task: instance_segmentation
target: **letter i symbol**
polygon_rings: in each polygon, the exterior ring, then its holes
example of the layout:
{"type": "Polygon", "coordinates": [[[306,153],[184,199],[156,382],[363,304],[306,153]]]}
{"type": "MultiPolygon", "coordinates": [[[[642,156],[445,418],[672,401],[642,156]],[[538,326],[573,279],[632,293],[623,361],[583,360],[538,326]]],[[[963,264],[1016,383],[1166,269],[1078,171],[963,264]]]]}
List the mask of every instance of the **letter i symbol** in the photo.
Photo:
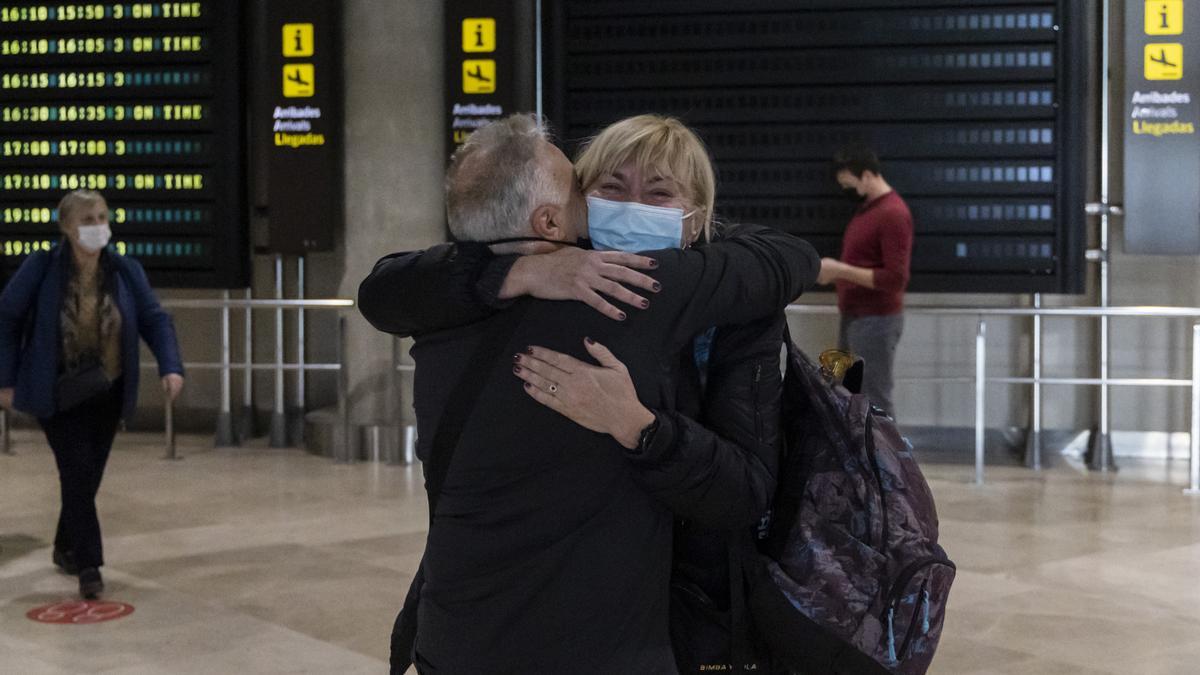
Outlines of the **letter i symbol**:
{"type": "Polygon", "coordinates": [[[476,42],[475,46],[480,48],[484,47],[483,36],[483,28],[482,24],[476,24],[475,30],[476,42]]]}
{"type": "Polygon", "coordinates": [[[1162,22],[1161,27],[1162,29],[1166,29],[1170,28],[1168,19],[1169,15],[1167,5],[1163,4],[1161,15],[1162,22]]]}
{"type": "Polygon", "coordinates": [[[294,33],[295,43],[295,52],[300,53],[304,52],[303,48],[302,31],[298,30],[294,33]]]}

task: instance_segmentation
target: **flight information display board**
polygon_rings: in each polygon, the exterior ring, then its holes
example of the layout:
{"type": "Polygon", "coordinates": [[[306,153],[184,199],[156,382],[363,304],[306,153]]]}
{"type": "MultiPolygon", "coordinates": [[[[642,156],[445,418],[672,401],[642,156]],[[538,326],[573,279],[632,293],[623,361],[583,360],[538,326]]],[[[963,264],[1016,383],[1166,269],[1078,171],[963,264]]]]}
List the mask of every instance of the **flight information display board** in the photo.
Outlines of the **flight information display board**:
{"type": "Polygon", "coordinates": [[[918,0],[883,2],[879,0],[659,0],[571,0],[546,5],[546,112],[571,147],[612,121],[647,111],[677,115],[703,134],[718,168],[717,213],[727,221],[772,225],[809,239],[824,255],[836,257],[855,204],[841,197],[829,164],[841,146],[864,140],[882,157],[885,178],[909,201],[916,225],[910,290],[957,292],[1082,292],[1085,236],[1083,128],[1086,59],[1082,0],[918,0]]]}
{"type": "Polygon", "coordinates": [[[241,34],[241,9],[238,0],[204,0],[187,2],[0,2],[0,253],[10,270],[31,251],[51,248],[59,239],[55,206],[63,194],[77,188],[98,189],[108,200],[115,250],[139,259],[156,285],[183,287],[245,287],[249,260],[244,193],[241,34]]]}

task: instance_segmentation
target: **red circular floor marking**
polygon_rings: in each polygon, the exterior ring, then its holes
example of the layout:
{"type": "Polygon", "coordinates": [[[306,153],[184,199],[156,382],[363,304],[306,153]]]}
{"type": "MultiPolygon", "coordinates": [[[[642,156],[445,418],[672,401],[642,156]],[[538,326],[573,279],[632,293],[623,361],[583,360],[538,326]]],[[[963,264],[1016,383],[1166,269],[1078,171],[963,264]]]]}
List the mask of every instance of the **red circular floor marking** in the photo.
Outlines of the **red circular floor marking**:
{"type": "Polygon", "coordinates": [[[37,607],[26,613],[28,619],[39,622],[57,624],[92,624],[121,618],[133,613],[134,607],[126,603],[106,601],[65,601],[37,607]]]}

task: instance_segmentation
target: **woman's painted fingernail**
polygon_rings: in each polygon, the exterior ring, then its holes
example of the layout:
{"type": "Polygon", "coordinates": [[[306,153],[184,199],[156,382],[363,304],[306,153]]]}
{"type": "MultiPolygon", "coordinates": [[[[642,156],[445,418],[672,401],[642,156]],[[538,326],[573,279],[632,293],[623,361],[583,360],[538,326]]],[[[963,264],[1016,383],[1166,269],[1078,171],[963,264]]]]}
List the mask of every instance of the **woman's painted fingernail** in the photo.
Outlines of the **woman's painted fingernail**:
{"type": "Polygon", "coordinates": [[[648,299],[643,299],[640,304],[643,309],[649,308],[650,304],[650,303],[648,299]]]}
{"type": "Polygon", "coordinates": [[[661,291],[661,284],[658,282],[654,282],[652,286],[652,291],[657,292],[661,291]]]}
{"type": "Polygon", "coordinates": [[[625,312],[620,312],[619,315],[619,320],[622,321],[626,320],[627,316],[625,312]]]}
{"type": "Polygon", "coordinates": [[[657,268],[659,264],[659,262],[655,259],[651,259],[649,265],[650,268],[657,268]]]}
{"type": "Polygon", "coordinates": [[[595,341],[591,338],[589,337],[585,337],[585,342],[589,345],[594,345],[595,341]]]}
{"type": "Polygon", "coordinates": [[[515,374],[519,374],[521,371],[521,367],[519,366],[514,366],[512,370],[515,374]]]}
{"type": "Polygon", "coordinates": [[[530,383],[526,382],[523,385],[526,390],[530,390],[532,386],[530,383]]]}
{"type": "Polygon", "coordinates": [[[513,361],[516,362],[520,362],[521,356],[520,354],[517,354],[513,356],[513,361]]]}
{"type": "Polygon", "coordinates": [[[532,354],[533,352],[533,348],[532,346],[528,346],[527,348],[526,346],[525,353],[528,354],[532,354]]]}

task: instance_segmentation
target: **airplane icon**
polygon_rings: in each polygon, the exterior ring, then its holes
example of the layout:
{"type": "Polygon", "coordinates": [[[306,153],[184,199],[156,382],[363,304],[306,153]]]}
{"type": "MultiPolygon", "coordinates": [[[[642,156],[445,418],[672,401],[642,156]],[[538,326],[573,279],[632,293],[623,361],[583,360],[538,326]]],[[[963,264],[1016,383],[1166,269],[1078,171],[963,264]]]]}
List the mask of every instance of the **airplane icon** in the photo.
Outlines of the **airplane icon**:
{"type": "Polygon", "coordinates": [[[296,69],[289,72],[286,79],[299,85],[307,87],[312,85],[312,83],[304,80],[300,69],[296,69]]]}
{"type": "Polygon", "coordinates": [[[1177,68],[1178,64],[1174,63],[1169,60],[1165,49],[1162,49],[1157,56],[1153,55],[1149,56],[1151,61],[1162,65],[1169,68],[1177,68]]]}
{"type": "Polygon", "coordinates": [[[496,62],[491,59],[482,59],[480,60],[463,60],[462,65],[462,92],[468,94],[490,94],[496,92],[497,82],[497,73],[496,62]]]}
{"type": "Polygon", "coordinates": [[[315,69],[314,64],[284,64],[282,78],[283,95],[288,98],[306,98],[315,96],[315,69]]]}
{"type": "Polygon", "coordinates": [[[482,66],[476,65],[474,71],[466,71],[466,75],[473,78],[477,79],[482,82],[491,82],[492,80],[484,75],[482,71],[482,66]]]}

